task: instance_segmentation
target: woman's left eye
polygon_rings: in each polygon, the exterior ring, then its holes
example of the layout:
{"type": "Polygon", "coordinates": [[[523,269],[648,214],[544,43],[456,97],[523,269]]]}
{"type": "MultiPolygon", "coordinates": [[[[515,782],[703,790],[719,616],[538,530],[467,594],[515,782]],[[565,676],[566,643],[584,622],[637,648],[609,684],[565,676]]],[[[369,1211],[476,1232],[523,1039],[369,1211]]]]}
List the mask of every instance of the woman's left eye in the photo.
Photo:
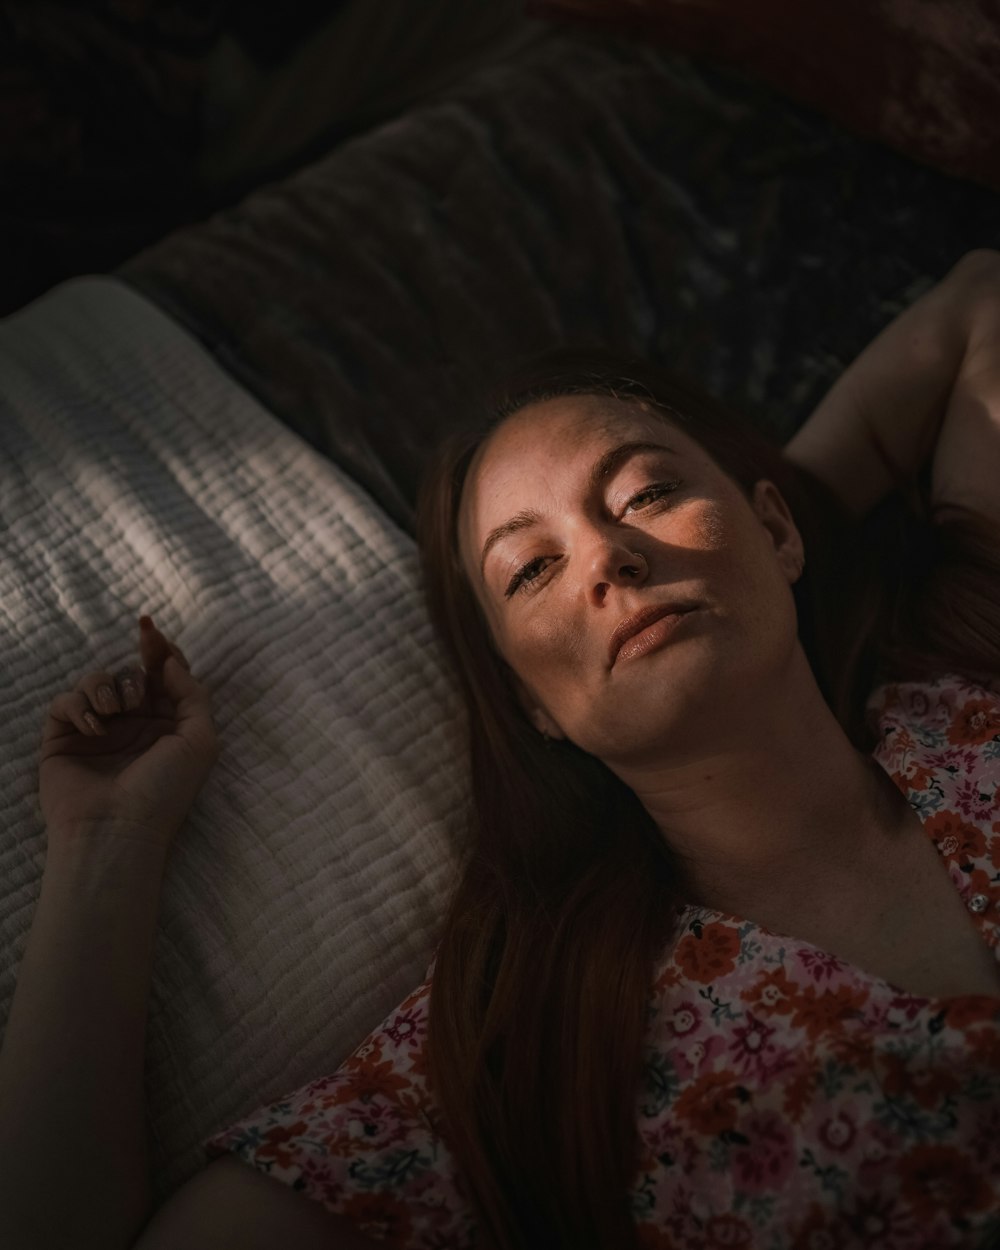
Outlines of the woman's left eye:
{"type": "Polygon", "coordinates": [[[654,501],[671,492],[680,485],[679,481],[650,484],[629,499],[626,505],[626,509],[631,508],[647,497],[654,501]]]}

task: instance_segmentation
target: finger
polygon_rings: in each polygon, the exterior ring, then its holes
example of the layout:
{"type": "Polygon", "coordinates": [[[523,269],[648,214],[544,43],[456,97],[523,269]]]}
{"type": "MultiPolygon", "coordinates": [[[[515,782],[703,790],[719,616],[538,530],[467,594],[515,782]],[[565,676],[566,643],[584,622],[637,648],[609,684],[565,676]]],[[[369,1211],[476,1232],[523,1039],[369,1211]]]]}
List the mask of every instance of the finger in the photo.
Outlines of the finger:
{"type": "Polygon", "coordinates": [[[166,692],[176,706],[176,730],[190,745],[213,756],[218,750],[218,740],[212,712],[210,692],[174,656],[164,667],[164,684],[166,692]]]}
{"type": "Polygon", "coordinates": [[[167,638],[155,625],[150,617],[144,615],[140,620],[140,652],[146,672],[161,670],[169,655],[174,654],[190,672],[190,664],[179,646],[167,638]]]}
{"type": "Polygon", "coordinates": [[[74,692],[83,692],[91,710],[99,715],[105,716],[120,712],[122,708],[115,677],[107,671],[99,670],[83,676],[74,688],[74,692]]]}
{"type": "Polygon", "coordinates": [[[146,675],[142,668],[137,666],[132,666],[119,670],[116,676],[116,682],[120,701],[124,711],[132,711],[142,707],[145,697],[147,681],[146,675]]]}
{"type": "Polygon", "coordinates": [[[163,635],[154,625],[151,618],[143,615],[140,619],[140,631],[139,646],[142,665],[148,674],[161,669],[169,653],[169,648],[163,635]]]}
{"type": "Polygon", "coordinates": [[[81,689],[58,694],[50,704],[45,738],[58,736],[60,732],[70,731],[74,728],[86,736],[101,736],[108,732],[94,713],[88,696],[81,689]]]}
{"type": "Polygon", "coordinates": [[[85,694],[92,710],[100,716],[108,716],[137,709],[141,705],[145,689],[145,674],[137,667],[127,667],[120,670],[113,676],[109,672],[101,670],[85,675],[74,689],[85,694]]]}

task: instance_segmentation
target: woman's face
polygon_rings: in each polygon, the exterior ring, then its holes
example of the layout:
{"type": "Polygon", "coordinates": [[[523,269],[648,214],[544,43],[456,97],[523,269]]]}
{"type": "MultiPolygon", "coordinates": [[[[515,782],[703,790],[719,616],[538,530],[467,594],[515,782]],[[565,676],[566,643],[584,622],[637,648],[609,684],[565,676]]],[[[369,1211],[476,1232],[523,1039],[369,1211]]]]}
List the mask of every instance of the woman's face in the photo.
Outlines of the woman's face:
{"type": "Polygon", "coordinates": [[[771,482],[757,482],[751,500],[681,428],[635,403],[594,396],[569,396],[533,404],[508,418],[478,451],[466,480],[459,519],[461,557],[499,651],[515,675],[523,703],[537,729],[568,738],[610,766],[654,760],[666,749],[676,758],[704,756],[722,736],[752,728],[753,711],[787,672],[799,645],[792,587],[802,561],[802,542],[780,493],[771,482]],[[615,629],[636,612],[672,603],[689,608],[672,630],[665,621],[633,636],[613,659],[610,650],[615,629]]]}

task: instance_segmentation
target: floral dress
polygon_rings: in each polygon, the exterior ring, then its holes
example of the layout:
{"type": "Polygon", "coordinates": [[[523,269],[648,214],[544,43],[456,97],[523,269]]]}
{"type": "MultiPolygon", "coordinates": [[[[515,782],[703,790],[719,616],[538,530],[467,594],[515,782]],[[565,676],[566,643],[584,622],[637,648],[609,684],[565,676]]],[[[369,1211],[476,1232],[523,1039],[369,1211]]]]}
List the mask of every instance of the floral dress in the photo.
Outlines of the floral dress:
{"type": "MultiPolygon", "coordinates": [[[[659,964],[649,999],[644,1074],[635,1105],[642,1158],[629,1196],[643,1250],[854,1250],[942,1250],[983,1246],[1000,1233],[1000,995],[926,998],[902,990],[818,948],[734,916],[691,905],[682,911],[677,935],[659,964]]],[[[230,1152],[353,1222],[367,1236],[399,1250],[464,1250],[478,1246],[476,1221],[429,1089],[425,1047],[433,959],[424,980],[335,1071],[259,1109],[204,1143],[208,1159],[230,1152]]],[[[986,945],[1000,955],[1000,694],[947,673],[929,681],[882,684],[867,702],[882,734],[874,756],[908,798],[986,945]]]]}

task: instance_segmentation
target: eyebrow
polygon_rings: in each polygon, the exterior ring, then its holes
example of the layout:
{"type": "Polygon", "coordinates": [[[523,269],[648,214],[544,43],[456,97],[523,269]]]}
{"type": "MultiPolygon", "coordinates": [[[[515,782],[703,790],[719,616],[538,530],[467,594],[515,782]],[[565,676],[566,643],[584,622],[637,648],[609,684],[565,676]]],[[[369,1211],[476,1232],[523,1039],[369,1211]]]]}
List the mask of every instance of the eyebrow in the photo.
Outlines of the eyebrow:
{"type": "MultiPolygon", "coordinates": [[[[636,455],[651,452],[667,452],[673,455],[680,454],[664,444],[646,441],[633,441],[618,445],[602,455],[593,465],[588,478],[588,493],[593,493],[626,461],[636,455]]],[[[485,565],[488,554],[499,541],[536,524],[542,517],[535,509],[525,509],[492,530],[487,537],[482,551],[480,568],[481,578],[485,581],[485,565]]]]}

